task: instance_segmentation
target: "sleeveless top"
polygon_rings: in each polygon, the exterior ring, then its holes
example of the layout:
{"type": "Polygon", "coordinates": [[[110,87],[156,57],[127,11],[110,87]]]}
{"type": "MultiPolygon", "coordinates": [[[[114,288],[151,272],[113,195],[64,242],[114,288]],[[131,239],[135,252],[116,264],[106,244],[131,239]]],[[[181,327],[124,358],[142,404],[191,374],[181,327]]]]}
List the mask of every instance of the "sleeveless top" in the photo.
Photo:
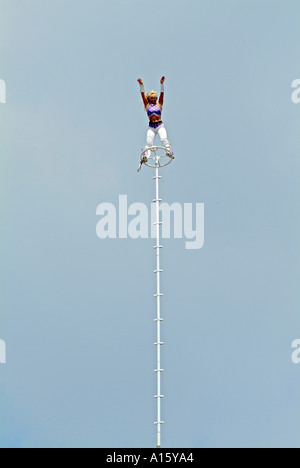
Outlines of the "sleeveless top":
{"type": "Polygon", "coordinates": [[[161,114],[161,109],[156,105],[150,105],[147,111],[148,117],[153,116],[151,115],[161,116],[162,112],[161,114]]]}

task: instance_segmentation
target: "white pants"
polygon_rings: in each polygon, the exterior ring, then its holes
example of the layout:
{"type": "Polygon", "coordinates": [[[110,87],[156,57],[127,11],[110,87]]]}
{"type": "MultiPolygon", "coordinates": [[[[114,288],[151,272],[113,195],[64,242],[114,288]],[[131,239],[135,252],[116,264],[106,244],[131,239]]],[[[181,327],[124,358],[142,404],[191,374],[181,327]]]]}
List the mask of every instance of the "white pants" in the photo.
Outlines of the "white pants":
{"type": "MultiPolygon", "coordinates": [[[[157,134],[158,134],[161,140],[162,144],[166,149],[170,151],[171,147],[170,143],[167,138],[167,132],[165,127],[162,123],[159,127],[155,128],[149,127],[147,134],[146,148],[154,145],[154,141],[157,134]]],[[[151,156],[151,152],[150,150],[144,153],[147,155],[145,156],[150,157],[151,156]]]]}

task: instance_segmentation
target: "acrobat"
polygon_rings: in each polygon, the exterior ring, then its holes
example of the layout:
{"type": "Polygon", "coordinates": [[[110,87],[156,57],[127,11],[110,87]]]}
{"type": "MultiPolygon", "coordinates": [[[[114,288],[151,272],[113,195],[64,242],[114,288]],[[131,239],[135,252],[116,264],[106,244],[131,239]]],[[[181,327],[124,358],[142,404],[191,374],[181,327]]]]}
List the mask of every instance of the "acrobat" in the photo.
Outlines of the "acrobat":
{"type": "Polygon", "coordinates": [[[158,134],[164,147],[166,151],[166,155],[172,159],[174,159],[174,153],[168,140],[167,133],[166,129],[161,119],[164,100],[164,87],[165,77],[163,76],[160,81],[161,87],[161,91],[160,96],[158,101],[158,93],[153,90],[149,91],[145,96],[145,90],[143,82],[141,78],[137,80],[140,86],[140,90],[145,109],[147,113],[149,120],[149,127],[147,132],[147,136],[145,150],[142,155],[139,167],[138,172],[141,170],[142,164],[145,164],[151,154],[151,150],[146,148],[150,148],[153,146],[156,135],[158,134]]]}

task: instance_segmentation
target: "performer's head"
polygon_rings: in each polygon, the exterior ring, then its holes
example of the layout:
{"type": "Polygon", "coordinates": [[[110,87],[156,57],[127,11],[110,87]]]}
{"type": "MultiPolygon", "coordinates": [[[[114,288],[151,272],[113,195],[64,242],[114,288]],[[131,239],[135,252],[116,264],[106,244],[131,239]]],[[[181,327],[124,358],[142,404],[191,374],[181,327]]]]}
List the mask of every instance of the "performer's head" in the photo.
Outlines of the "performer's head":
{"type": "Polygon", "coordinates": [[[151,90],[147,93],[146,97],[149,103],[151,104],[155,104],[157,101],[158,97],[158,93],[156,91],[152,90],[151,90]]]}

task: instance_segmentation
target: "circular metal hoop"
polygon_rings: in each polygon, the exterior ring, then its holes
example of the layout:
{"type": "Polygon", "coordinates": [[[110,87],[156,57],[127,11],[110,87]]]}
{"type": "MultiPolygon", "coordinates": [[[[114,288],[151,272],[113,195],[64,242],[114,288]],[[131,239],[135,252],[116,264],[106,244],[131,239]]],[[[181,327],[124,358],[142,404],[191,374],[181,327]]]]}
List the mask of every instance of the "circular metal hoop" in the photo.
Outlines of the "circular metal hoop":
{"type": "Polygon", "coordinates": [[[144,162],[144,166],[145,165],[152,168],[161,168],[167,166],[172,163],[173,159],[167,153],[167,151],[165,147],[157,146],[151,146],[153,147],[142,148],[141,158],[144,156],[147,151],[151,151],[151,156],[148,157],[147,162],[144,162]]]}

